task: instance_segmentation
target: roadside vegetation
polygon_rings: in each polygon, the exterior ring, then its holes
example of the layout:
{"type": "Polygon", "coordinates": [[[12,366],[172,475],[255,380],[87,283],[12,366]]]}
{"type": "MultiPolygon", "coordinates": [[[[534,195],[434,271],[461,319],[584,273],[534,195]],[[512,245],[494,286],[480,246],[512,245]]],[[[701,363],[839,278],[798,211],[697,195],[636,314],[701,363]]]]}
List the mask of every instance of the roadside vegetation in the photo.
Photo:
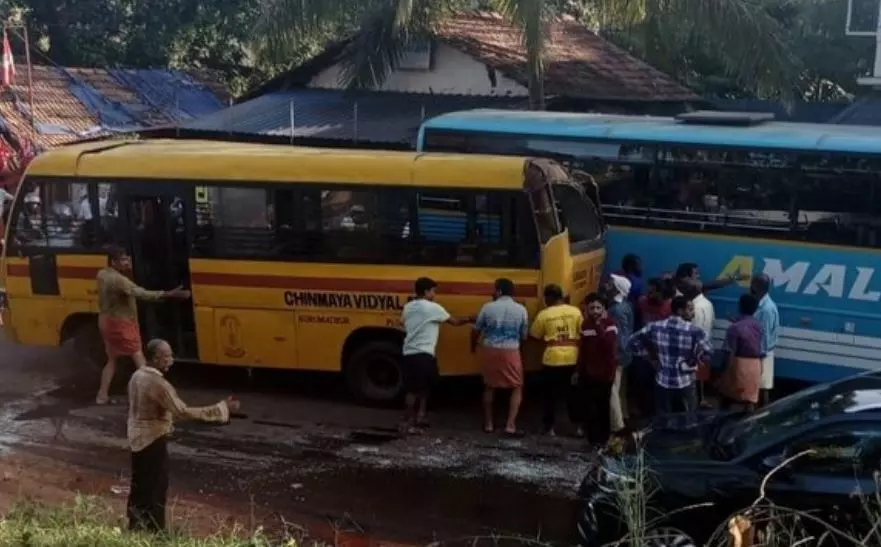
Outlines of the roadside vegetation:
{"type": "MultiPolygon", "coordinates": [[[[765,475],[753,503],[734,512],[719,524],[705,547],[864,547],[881,545],[881,473],[875,473],[875,492],[861,492],[855,489],[852,496],[860,502],[862,515],[856,515],[851,522],[831,522],[823,519],[816,514],[779,505],[766,496],[766,487],[776,474],[796,460],[814,454],[812,449],[791,456],[765,475]],[[858,521],[862,521],[864,525],[854,526],[858,521]]],[[[663,514],[653,510],[652,498],[656,494],[651,471],[644,451],[639,450],[624,466],[613,470],[618,479],[613,481],[617,510],[629,533],[614,545],[622,547],[641,547],[655,544],[661,538],[654,535],[676,514],[663,514]]],[[[709,499],[706,504],[682,508],[676,512],[688,513],[713,504],[709,499]]],[[[609,446],[612,455],[623,450],[622,446],[609,446]]]]}
{"type": "Polygon", "coordinates": [[[0,547],[296,547],[319,547],[318,543],[297,536],[272,537],[259,528],[252,532],[237,528],[205,537],[197,537],[182,533],[176,533],[165,536],[130,534],[126,531],[122,520],[117,512],[99,499],[79,496],[74,502],[58,507],[54,507],[32,502],[23,502],[16,505],[0,521],[0,547]]]}

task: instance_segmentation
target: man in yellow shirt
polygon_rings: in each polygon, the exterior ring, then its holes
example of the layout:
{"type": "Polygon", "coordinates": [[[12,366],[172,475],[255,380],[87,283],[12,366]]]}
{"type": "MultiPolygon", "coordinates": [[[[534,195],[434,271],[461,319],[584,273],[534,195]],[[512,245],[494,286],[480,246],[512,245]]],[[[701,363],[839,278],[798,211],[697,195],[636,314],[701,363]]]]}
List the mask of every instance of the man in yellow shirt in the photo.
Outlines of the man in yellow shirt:
{"type": "Polygon", "coordinates": [[[555,436],[555,426],[558,402],[565,399],[569,392],[578,357],[578,347],[583,316],[580,309],[565,302],[562,288],[552,283],[544,288],[544,299],[546,306],[536,317],[530,329],[530,336],[543,341],[545,345],[542,361],[542,377],[544,390],[543,413],[543,424],[548,435],[555,436]]]}

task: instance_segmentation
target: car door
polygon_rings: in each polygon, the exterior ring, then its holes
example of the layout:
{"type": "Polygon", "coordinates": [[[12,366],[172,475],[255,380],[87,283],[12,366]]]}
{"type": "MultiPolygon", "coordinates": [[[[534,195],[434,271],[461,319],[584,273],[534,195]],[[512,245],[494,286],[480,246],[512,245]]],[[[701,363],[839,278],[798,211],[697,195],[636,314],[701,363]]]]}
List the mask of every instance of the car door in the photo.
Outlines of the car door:
{"type": "Polygon", "coordinates": [[[812,513],[819,518],[839,526],[859,523],[865,516],[864,502],[858,494],[872,495],[878,490],[873,476],[879,469],[879,457],[881,453],[881,424],[869,421],[839,423],[808,432],[787,442],[763,456],[758,464],[766,475],[771,475],[767,482],[766,495],[769,500],[778,505],[812,513]],[[788,458],[794,458],[790,463],[782,465],[788,458]]]}

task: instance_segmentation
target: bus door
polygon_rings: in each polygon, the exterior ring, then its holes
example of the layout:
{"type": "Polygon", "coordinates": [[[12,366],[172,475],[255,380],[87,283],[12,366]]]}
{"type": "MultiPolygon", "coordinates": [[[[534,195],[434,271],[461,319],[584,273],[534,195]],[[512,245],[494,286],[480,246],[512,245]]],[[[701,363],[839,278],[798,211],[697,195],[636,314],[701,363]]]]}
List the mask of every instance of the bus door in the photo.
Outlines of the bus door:
{"type": "MultiPolygon", "coordinates": [[[[189,200],[181,192],[145,193],[127,193],[123,195],[120,213],[124,226],[128,226],[128,239],[131,252],[134,280],[138,285],[151,290],[169,290],[177,287],[190,288],[188,221],[189,200]]],[[[157,337],[167,340],[182,359],[197,359],[196,333],[193,304],[192,300],[169,300],[155,303],[139,302],[139,318],[144,341],[157,337]]]]}

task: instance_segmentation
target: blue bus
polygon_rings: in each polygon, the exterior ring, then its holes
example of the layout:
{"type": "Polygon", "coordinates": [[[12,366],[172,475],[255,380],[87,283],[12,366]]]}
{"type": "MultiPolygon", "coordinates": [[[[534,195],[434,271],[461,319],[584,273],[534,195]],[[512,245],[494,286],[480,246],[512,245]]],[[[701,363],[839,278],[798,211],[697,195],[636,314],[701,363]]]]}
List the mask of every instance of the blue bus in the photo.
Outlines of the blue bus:
{"type": "MultiPolygon", "coordinates": [[[[617,267],[626,253],[641,255],[647,278],[674,270],[682,262],[698,263],[704,279],[731,274],[768,274],[773,281],[772,296],[780,310],[782,330],[775,354],[777,379],[813,382],[830,381],[858,371],[881,369],[881,276],[875,277],[881,256],[881,128],[775,122],[769,115],[698,112],[672,118],[539,112],[476,110],[446,114],[426,121],[419,130],[419,150],[553,157],[594,182],[608,226],[608,265],[617,267]]],[[[730,320],[736,316],[737,297],[748,285],[748,281],[709,294],[716,307],[715,341],[719,343],[730,320]]]]}

